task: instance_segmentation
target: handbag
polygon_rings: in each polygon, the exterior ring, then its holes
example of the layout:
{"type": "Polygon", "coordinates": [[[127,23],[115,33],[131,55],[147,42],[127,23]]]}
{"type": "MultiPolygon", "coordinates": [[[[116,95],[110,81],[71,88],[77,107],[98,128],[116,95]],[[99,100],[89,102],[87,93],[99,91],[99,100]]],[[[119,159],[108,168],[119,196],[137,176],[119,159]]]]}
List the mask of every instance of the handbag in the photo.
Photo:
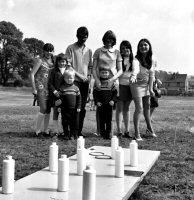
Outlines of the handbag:
{"type": "Polygon", "coordinates": [[[155,95],[157,98],[161,98],[161,90],[159,88],[155,88],[154,91],[155,95]]]}

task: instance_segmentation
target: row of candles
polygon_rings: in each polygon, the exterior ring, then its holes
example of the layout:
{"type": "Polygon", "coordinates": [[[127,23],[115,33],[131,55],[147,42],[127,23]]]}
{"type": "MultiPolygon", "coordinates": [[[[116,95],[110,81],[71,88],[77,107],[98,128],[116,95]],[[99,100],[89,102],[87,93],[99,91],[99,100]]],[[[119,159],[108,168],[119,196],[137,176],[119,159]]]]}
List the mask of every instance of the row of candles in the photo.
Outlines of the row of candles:
{"type": "MultiPolygon", "coordinates": [[[[81,135],[77,140],[77,175],[83,176],[82,191],[82,200],[95,200],[96,180],[96,171],[92,165],[87,165],[87,160],[88,152],[85,148],[85,140],[81,135]]],[[[67,192],[69,189],[69,158],[67,158],[67,155],[62,155],[58,159],[58,152],[59,148],[55,141],[49,147],[49,171],[54,172],[58,172],[58,178],[57,191],[62,192],[67,192]]],[[[6,194],[10,194],[14,192],[14,181],[15,161],[12,156],[8,156],[3,162],[2,193],[6,194]]],[[[119,139],[115,135],[111,139],[111,158],[115,160],[115,178],[124,178],[124,153],[123,148],[119,144],[119,139]]],[[[136,141],[132,140],[129,145],[130,153],[130,167],[137,167],[138,163],[138,145],[136,141]]]]}

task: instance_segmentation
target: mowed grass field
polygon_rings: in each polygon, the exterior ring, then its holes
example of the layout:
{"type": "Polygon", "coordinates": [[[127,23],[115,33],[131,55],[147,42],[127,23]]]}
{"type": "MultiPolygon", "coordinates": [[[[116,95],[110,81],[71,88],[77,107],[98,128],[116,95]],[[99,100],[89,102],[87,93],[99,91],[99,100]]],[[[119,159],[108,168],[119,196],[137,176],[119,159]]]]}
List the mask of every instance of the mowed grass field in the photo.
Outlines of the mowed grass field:
{"type": "MultiPolygon", "coordinates": [[[[131,197],[130,200],[194,200],[194,133],[189,132],[189,128],[194,127],[194,97],[173,97],[163,96],[159,101],[160,106],[155,112],[153,118],[154,119],[153,126],[158,137],[153,139],[144,138],[144,141],[138,143],[139,149],[157,150],[162,152],[159,159],[144,179],[138,188],[131,197]]],[[[36,171],[48,166],[48,149],[52,141],[56,141],[59,146],[59,154],[66,154],[70,156],[76,153],[76,141],[71,141],[61,140],[57,138],[53,138],[35,137],[34,132],[35,121],[38,110],[38,106],[32,106],[33,97],[29,89],[0,88],[0,184],[1,186],[2,162],[6,155],[12,155],[16,161],[15,174],[15,179],[17,180],[36,171]]],[[[89,107],[87,107],[87,113],[83,132],[89,136],[86,139],[86,148],[96,145],[106,146],[110,146],[110,141],[98,137],[93,134],[96,130],[95,111],[89,111],[89,107]]],[[[127,149],[131,140],[124,138],[120,141],[120,145],[127,149]]],[[[146,128],[143,116],[142,116],[140,128],[142,136],[145,134],[146,128]]],[[[133,127],[132,117],[134,110],[134,105],[132,102],[131,109],[131,126],[130,131],[134,134],[133,127]]],[[[116,124],[113,131],[116,133],[116,124]]],[[[50,127],[52,131],[52,119],[50,127]]],[[[115,125],[115,117],[113,120],[115,125]]]]}

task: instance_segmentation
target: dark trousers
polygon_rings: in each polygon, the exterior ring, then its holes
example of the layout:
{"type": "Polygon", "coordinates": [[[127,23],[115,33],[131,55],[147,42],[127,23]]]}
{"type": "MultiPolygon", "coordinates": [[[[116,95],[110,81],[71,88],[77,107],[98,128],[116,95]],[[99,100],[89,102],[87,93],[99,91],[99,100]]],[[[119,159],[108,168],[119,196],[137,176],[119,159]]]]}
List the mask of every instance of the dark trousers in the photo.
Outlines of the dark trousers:
{"type": "Polygon", "coordinates": [[[85,107],[86,107],[87,100],[89,89],[89,83],[87,82],[88,83],[84,82],[80,82],[76,81],[73,83],[79,88],[81,96],[81,110],[79,116],[79,124],[78,135],[80,135],[82,131],[84,122],[84,120],[86,113],[85,107]]]}
{"type": "Polygon", "coordinates": [[[104,106],[102,103],[102,106],[98,107],[99,117],[100,128],[100,132],[101,136],[105,138],[109,138],[110,136],[110,135],[112,128],[112,122],[113,108],[112,106],[108,104],[104,104],[104,106]]]}
{"type": "Polygon", "coordinates": [[[79,113],[74,109],[62,109],[61,111],[62,121],[62,125],[64,132],[65,135],[69,137],[73,136],[76,137],[77,137],[78,133],[79,123],[79,113]]]}

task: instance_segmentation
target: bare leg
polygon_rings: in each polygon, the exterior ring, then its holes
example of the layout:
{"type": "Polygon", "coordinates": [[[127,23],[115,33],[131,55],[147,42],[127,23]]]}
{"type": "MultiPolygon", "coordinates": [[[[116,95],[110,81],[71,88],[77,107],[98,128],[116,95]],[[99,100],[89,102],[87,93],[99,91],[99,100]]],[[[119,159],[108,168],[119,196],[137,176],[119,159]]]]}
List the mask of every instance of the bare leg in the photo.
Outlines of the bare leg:
{"type": "Polygon", "coordinates": [[[134,100],[135,106],[135,110],[133,118],[134,123],[135,135],[136,138],[140,138],[141,137],[139,131],[140,115],[142,111],[142,97],[135,97],[134,100]]]}
{"type": "Polygon", "coordinates": [[[49,134],[48,129],[50,117],[50,114],[45,114],[44,119],[44,132],[47,134],[49,134]]]}
{"type": "Polygon", "coordinates": [[[116,120],[117,128],[117,132],[118,134],[122,133],[122,117],[123,103],[122,101],[118,101],[116,105],[116,118],[115,116],[116,120]]]}
{"type": "Polygon", "coordinates": [[[129,132],[130,124],[130,108],[129,110],[131,101],[124,101],[123,104],[123,117],[125,129],[125,133],[129,132]]]}
{"type": "Polygon", "coordinates": [[[147,130],[153,135],[155,135],[154,130],[153,130],[150,118],[150,98],[149,96],[145,96],[144,98],[143,96],[143,110],[144,116],[147,126],[147,130]]]}
{"type": "Polygon", "coordinates": [[[46,114],[44,114],[40,112],[39,112],[37,117],[36,128],[36,133],[37,137],[38,135],[41,131],[42,124],[44,119],[44,115],[46,114]]]}

